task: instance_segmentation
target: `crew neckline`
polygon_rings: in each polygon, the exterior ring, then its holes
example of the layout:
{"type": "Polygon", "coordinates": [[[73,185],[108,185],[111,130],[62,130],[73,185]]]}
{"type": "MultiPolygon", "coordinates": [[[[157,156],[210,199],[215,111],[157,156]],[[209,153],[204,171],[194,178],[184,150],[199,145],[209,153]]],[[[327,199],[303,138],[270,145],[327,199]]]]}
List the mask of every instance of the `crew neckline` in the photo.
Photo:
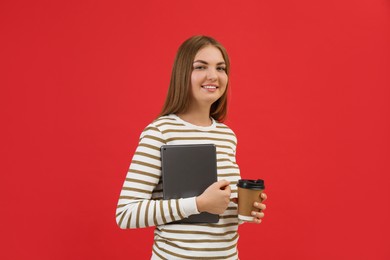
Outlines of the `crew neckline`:
{"type": "Polygon", "coordinates": [[[182,119],[178,116],[175,114],[171,114],[171,116],[179,122],[189,127],[197,129],[203,131],[207,131],[215,128],[216,126],[216,120],[215,122],[214,118],[210,117],[212,121],[212,124],[209,126],[201,126],[195,125],[182,119]]]}

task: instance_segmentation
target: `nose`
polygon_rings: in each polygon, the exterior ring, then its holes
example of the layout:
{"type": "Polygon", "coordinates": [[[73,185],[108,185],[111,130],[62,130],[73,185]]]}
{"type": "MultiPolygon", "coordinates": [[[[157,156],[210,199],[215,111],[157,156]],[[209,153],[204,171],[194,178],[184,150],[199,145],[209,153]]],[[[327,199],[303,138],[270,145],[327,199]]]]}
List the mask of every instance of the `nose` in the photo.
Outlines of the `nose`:
{"type": "Polygon", "coordinates": [[[209,70],[208,68],[207,75],[207,79],[209,80],[213,80],[213,81],[217,79],[217,74],[215,70],[216,69],[211,68],[209,70]]]}

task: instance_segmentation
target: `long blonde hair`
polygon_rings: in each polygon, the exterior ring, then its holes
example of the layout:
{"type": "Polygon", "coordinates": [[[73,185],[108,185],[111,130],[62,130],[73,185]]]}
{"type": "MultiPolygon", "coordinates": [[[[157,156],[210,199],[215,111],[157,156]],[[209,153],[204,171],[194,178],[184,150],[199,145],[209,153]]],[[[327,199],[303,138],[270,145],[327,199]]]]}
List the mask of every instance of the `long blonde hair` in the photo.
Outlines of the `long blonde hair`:
{"type": "MultiPolygon", "coordinates": [[[[191,86],[191,75],[193,68],[193,62],[199,50],[208,45],[212,45],[220,50],[226,65],[226,73],[229,77],[230,63],[226,49],[218,42],[213,38],[206,36],[200,35],[198,36],[194,36],[186,40],[179,48],[176,55],[173,66],[170,83],[165,103],[159,116],[164,116],[164,115],[181,113],[186,111],[190,102],[191,94],[190,88],[191,86]]],[[[223,95],[216,101],[212,104],[209,115],[219,122],[223,122],[227,114],[227,104],[228,82],[226,88],[226,89],[223,95]]]]}

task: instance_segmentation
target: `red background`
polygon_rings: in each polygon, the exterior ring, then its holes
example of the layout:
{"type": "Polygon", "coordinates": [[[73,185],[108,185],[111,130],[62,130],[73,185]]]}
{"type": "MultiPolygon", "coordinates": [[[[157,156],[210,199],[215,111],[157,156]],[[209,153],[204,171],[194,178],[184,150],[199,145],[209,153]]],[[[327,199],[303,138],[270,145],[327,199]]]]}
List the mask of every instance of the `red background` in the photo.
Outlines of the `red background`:
{"type": "Polygon", "coordinates": [[[266,216],[261,225],[246,224],[240,227],[239,251],[242,259],[390,259],[389,239],[390,193],[389,87],[390,5],[388,0],[271,1],[20,1],[3,0],[0,4],[1,165],[1,259],[148,259],[151,253],[152,229],[120,230],[115,223],[115,209],[122,184],[141,131],[159,112],[165,97],[175,52],[182,41],[195,34],[212,35],[225,45],[231,57],[231,98],[228,123],[238,136],[238,161],[244,178],[265,178],[268,196],[266,216]]]}

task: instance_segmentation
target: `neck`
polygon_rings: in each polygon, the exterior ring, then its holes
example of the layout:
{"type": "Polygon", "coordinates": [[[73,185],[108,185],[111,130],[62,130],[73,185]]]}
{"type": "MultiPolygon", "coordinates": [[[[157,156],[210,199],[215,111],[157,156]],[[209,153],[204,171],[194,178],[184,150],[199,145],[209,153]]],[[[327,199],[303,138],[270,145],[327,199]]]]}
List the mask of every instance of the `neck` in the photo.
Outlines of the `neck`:
{"type": "Polygon", "coordinates": [[[202,108],[198,108],[196,109],[189,109],[185,112],[183,113],[179,113],[178,116],[182,119],[192,124],[200,126],[209,126],[212,124],[212,120],[210,118],[210,108],[206,108],[200,109],[202,108]]]}

